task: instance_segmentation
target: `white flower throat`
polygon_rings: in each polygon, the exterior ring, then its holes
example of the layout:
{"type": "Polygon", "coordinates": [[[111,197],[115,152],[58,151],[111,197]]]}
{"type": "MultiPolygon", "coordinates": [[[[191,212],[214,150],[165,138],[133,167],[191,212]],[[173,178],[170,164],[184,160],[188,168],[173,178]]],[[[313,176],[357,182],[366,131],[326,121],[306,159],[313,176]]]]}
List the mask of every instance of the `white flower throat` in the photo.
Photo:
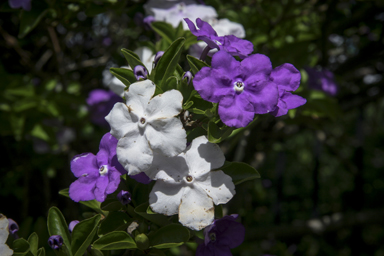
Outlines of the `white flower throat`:
{"type": "Polygon", "coordinates": [[[99,169],[99,173],[102,177],[103,176],[108,173],[108,166],[106,165],[102,165],[99,169]]]}

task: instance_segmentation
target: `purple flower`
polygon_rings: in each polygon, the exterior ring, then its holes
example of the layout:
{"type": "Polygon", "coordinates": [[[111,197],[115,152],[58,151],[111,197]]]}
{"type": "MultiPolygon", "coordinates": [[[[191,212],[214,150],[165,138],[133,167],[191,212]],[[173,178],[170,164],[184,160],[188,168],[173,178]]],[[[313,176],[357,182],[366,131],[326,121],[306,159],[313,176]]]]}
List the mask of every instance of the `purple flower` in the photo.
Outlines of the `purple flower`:
{"type": "Polygon", "coordinates": [[[306,67],[305,69],[308,74],[308,86],[313,89],[324,91],[326,93],[331,96],[335,96],[336,95],[338,90],[338,86],[334,78],[334,74],[330,71],[326,69],[318,70],[314,68],[306,67]]]}
{"type": "Polygon", "coordinates": [[[278,86],[279,93],[279,97],[277,105],[274,111],[270,113],[272,115],[276,117],[281,116],[287,114],[289,109],[293,109],[305,104],[307,100],[299,96],[291,94],[290,91],[295,91],[299,87],[301,78],[300,72],[291,64],[286,63],[282,65],[277,67],[272,71],[270,76],[272,81],[278,86]]]}
{"type": "Polygon", "coordinates": [[[135,76],[138,81],[142,79],[144,80],[147,79],[148,73],[147,69],[143,66],[141,65],[137,65],[136,67],[135,65],[133,72],[135,76]]]}
{"type": "Polygon", "coordinates": [[[165,51],[158,51],[155,56],[154,61],[154,62],[155,67],[162,56],[163,56],[164,52],[165,51]]]}
{"type": "Polygon", "coordinates": [[[30,11],[31,9],[31,0],[8,0],[10,7],[14,9],[20,8],[20,7],[27,11],[30,11]]]}
{"type": "Polygon", "coordinates": [[[60,249],[62,247],[63,243],[64,242],[62,237],[59,235],[51,235],[53,236],[49,237],[48,242],[49,246],[54,250],[60,249]]]}
{"type": "Polygon", "coordinates": [[[122,102],[122,98],[117,95],[113,92],[100,89],[95,89],[90,92],[88,97],[86,101],[89,107],[90,114],[92,122],[103,127],[109,128],[108,122],[104,119],[106,115],[108,115],[110,111],[113,107],[116,102],[122,102]]]}
{"type": "Polygon", "coordinates": [[[190,84],[191,80],[192,82],[193,77],[192,73],[190,71],[186,71],[188,72],[184,72],[186,73],[184,74],[182,79],[184,80],[185,79],[187,80],[187,84],[190,84]]]}
{"type": "Polygon", "coordinates": [[[80,221],[76,220],[74,220],[70,222],[68,226],[68,230],[72,233],[74,228],[80,221]]]}
{"type": "Polygon", "coordinates": [[[204,100],[212,102],[219,103],[218,112],[221,119],[226,126],[237,127],[244,127],[253,120],[254,114],[263,114],[268,113],[274,110],[278,102],[279,95],[277,86],[270,78],[272,67],[270,60],[267,56],[260,54],[251,55],[240,62],[225,51],[219,51],[212,57],[212,68],[204,67],[196,74],[193,81],[194,87],[204,100]]]}
{"type": "Polygon", "coordinates": [[[230,249],[239,246],[244,240],[245,233],[245,229],[242,224],[237,222],[238,214],[231,214],[233,215],[226,216],[220,219],[214,221],[212,225],[205,227],[204,232],[205,238],[203,243],[199,245],[196,251],[196,256],[209,256],[213,255],[228,256],[232,256],[230,249]]]}
{"type": "Polygon", "coordinates": [[[8,219],[8,223],[9,221],[8,228],[9,232],[13,235],[19,231],[19,227],[18,225],[13,219],[9,218],[8,219]]]}
{"type": "Polygon", "coordinates": [[[130,192],[123,190],[121,190],[118,194],[117,196],[118,200],[122,203],[120,204],[126,205],[130,203],[131,201],[131,196],[130,192]]]}
{"type": "Polygon", "coordinates": [[[144,184],[148,184],[153,180],[151,179],[143,172],[140,173],[135,175],[130,175],[129,177],[135,180],[140,183],[144,184]]]}
{"type": "Polygon", "coordinates": [[[113,137],[110,133],[106,133],[101,140],[99,148],[99,151],[96,156],[91,153],[85,153],[75,156],[71,162],[71,170],[78,179],[69,186],[69,195],[71,199],[77,202],[82,201],[86,201],[95,199],[100,202],[104,201],[107,195],[113,193],[117,188],[120,182],[120,175],[126,173],[126,172],[118,161],[116,155],[117,139],[113,137]]]}
{"type": "Polygon", "coordinates": [[[148,16],[144,18],[143,21],[145,29],[150,30],[151,30],[151,25],[153,21],[154,23],[155,19],[153,16],[148,16]]]}
{"type": "Polygon", "coordinates": [[[185,17],[186,24],[187,23],[190,30],[196,37],[197,35],[197,40],[201,40],[206,42],[211,49],[215,48],[225,51],[234,56],[238,56],[243,59],[244,58],[253,52],[253,44],[246,40],[241,39],[233,35],[219,36],[209,23],[202,21],[200,18],[196,19],[196,23],[199,30],[196,29],[195,25],[192,21],[185,17]]]}

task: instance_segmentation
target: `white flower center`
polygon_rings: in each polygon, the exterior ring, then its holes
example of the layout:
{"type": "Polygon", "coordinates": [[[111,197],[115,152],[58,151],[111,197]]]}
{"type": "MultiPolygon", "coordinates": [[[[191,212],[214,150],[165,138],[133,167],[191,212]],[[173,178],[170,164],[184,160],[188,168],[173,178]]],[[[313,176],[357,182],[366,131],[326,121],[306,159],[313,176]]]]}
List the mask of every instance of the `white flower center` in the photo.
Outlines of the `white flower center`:
{"type": "Polygon", "coordinates": [[[144,128],[146,126],[147,122],[147,120],[143,117],[141,117],[138,124],[139,124],[139,127],[144,128]]]}
{"type": "Polygon", "coordinates": [[[193,177],[190,175],[189,175],[185,177],[186,181],[189,183],[193,182],[193,177]]]}
{"type": "Polygon", "coordinates": [[[103,176],[108,173],[108,166],[106,165],[102,165],[99,169],[99,173],[102,177],[103,176]]]}
{"type": "Polygon", "coordinates": [[[242,92],[244,89],[244,83],[240,81],[236,81],[234,84],[234,90],[237,92],[242,92]]]}

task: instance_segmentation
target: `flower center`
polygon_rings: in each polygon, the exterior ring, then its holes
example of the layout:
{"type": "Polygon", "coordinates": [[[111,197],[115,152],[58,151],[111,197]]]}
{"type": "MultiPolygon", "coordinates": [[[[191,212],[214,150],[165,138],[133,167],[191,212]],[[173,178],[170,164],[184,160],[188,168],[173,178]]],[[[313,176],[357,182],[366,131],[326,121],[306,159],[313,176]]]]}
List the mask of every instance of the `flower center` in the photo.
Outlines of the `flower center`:
{"type": "Polygon", "coordinates": [[[242,92],[244,89],[244,83],[240,81],[236,81],[234,84],[234,90],[237,92],[242,92]]]}
{"type": "Polygon", "coordinates": [[[103,176],[108,173],[108,166],[106,165],[102,165],[99,169],[99,173],[102,177],[103,176]]]}
{"type": "Polygon", "coordinates": [[[140,120],[141,125],[142,124],[145,124],[146,120],[146,119],[142,117],[140,120]]]}
{"type": "Polygon", "coordinates": [[[212,232],[213,233],[209,233],[209,239],[213,242],[217,241],[216,240],[216,234],[212,232]]]}
{"type": "Polygon", "coordinates": [[[189,175],[186,177],[187,182],[192,182],[193,181],[193,177],[189,175]]]}

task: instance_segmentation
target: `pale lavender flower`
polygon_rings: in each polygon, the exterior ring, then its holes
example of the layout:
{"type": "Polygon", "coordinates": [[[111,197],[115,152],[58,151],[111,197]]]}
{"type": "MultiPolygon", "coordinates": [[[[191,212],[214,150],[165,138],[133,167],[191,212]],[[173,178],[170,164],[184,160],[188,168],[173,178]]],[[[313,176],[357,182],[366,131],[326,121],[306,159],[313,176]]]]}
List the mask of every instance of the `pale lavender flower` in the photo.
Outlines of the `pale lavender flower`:
{"type": "Polygon", "coordinates": [[[48,242],[49,246],[54,250],[57,250],[61,248],[64,242],[62,237],[59,235],[51,235],[53,236],[49,237],[48,242]]]}
{"type": "Polygon", "coordinates": [[[144,80],[147,79],[148,73],[147,69],[143,66],[142,65],[139,65],[135,66],[133,71],[135,76],[138,81],[140,80],[144,80]]]}
{"type": "Polygon", "coordinates": [[[80,221],[76,220],[74,220],[70,222],[68,226],[68,230],[72,233],[74,228],[80,221]]]}
{"type": "Polygon", "coordinates": [[[23,8],[24,10],[29,11],[31,10],[31,0],[8,0],[8,2],[11,8],[15,9],[19,8],[23,8]]]}
{"type": "Polygon", "coordinates": [[[335,80],[334,75],[332,72],[324,68],[325,69],[319,70],[314,68],[306,67],[305,69],[308,74],[308,86],[313,89],[318,90],[324,91],[326,93],[331,96],[335,96],[337,94],[338,90],[338,86],[335,80]]]}
{"type": "Polygon", "coordinates": [[[205,237],[204,242],[199,245],[196,251],[196,256],[208,256],[213,255],[228,256],[232,256],[230,249],[239,246],[244,240],[245,234],[245,230],[244,226],[240,223],[236,221],[239,215],[235,214],[231,214],[233,215],[225,216],[220,219],[216,220],[209,226],[204,229],[204,235],[205,237]]]}
{"type": "Polygon", "coordinates": [[[185,79],[187,80],[187,84],[190,84],[191,80],[192,82],[193,77],[192,73],[190,71],[186,71],[188,72],[184,72],[186,73],[184,74],[182,79],[184,80],[185,79]]]}
{"type": "Polygon", "coordinates": [[[117,188],[120,182],[120,175],[126,173],[124,169],[118,161],[116,155],[117,139],[113,137],[110,133],[106,133],[101,140],[99,148],[99,151],[96,156],[91,153],[85,153],[75,156],[71,162],[71,170],[78,179],[69,186],[69,195],[71,199],[77,202],[82,201],[86,201],[95,199],[100,202],[104,201],[107,195],[113,193],[117,188]]]}

